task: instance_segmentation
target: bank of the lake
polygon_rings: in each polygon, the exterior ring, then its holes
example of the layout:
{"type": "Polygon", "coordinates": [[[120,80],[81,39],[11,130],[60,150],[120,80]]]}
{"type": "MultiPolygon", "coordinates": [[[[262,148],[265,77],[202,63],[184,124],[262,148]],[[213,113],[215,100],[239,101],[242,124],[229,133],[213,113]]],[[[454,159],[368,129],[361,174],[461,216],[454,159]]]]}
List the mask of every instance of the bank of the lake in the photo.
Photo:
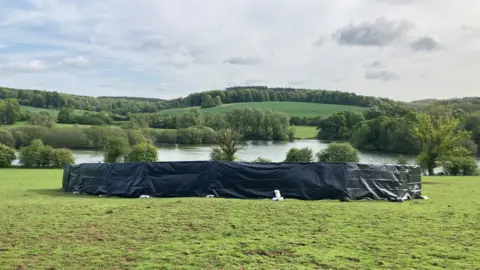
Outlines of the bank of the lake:
{"type": "MultiPolygon", "coordinates": [[[[290,148],[298,148],[309,147],[316,152],[327,147],[328,144],[317,140],[297,140],[293,142],[247,142],[244,149],[238,152],[237,157],[243,161],[252,161],[259,157],[263,157],[271,160],[275,162],[280,162],[284,160],[287,152],[290,148]]],[[[165,145],[159,147],[159,161],[184,161],[209,160],[209,156],[210,150],[213,145],[190,146],[186,145],[165,145]]],[[[387,164],[395,163],[399,155],[392,153],[370,152],[361,152],[360,157],[360,162],[364,163],[387,164]]],[[[97,163],[103,161],[103,151],[79,150],[73,150],[76,163],[97,163]]],[[[415,161],[415,156],[408,156],[407,158],[412,165],[415,161]]],[[[19,164],[17,159],[14,164],[19,164]]],[[[480,164],[480,160],[477,162],[480,164]]]]}

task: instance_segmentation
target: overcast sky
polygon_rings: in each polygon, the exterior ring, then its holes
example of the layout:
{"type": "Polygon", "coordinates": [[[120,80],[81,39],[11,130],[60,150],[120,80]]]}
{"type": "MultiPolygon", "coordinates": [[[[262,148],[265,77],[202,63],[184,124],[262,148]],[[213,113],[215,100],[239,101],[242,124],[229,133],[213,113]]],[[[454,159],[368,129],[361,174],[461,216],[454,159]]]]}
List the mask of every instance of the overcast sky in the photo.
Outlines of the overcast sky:
{"type": "Polygon", "coordinates": [[[13,0],[0,0],[0,85],[10,87],[53,90],[84,95],[117,95],[173,98],[204,90],[219,89],[235,85],[263,85],[338,90],[405,100],[470,96],[480,96],[480,0],[472,0],[221,0],[13,0]]]}

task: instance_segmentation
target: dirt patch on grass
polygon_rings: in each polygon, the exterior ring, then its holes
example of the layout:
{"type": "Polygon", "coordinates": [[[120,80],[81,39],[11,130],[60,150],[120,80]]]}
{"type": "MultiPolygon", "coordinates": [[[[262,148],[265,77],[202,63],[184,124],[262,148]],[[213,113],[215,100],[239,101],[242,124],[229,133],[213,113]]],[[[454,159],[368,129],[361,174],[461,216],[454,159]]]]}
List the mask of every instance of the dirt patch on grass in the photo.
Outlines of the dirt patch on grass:
{"type": "Polygon", "coordinates": [[[288,250],[250,250],[242,252],[246,255],[257,255],[271,257],[287,256],[288,257],[295,257],[295,254],[292,252],[288,250]]]}
{"type": "Polygon", "coordinates": [[[431,185],[444,185],[448,183],[439,182],[425,181],[427,182],[422,182],[422,184],[431,185]]]}

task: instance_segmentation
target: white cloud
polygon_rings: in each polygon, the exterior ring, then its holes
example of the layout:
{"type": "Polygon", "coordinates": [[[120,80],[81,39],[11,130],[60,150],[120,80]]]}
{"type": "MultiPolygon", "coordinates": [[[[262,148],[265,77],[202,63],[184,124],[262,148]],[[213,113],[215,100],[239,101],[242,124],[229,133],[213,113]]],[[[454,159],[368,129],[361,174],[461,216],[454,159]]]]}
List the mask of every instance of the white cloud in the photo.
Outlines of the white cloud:
{"type": "Polygon", "coordinates": [[[79,57],[69,58],[65,58],[58,62],[59,65],[68,67],[83,68],[88,67],[90,63],[90,61],[86,58],[82,56],[77,56],[79,57]]]}
{"type": "MultiPolygon", "coordinates": [[[[133,95],[166,98],[184,96],[191,92],[223,88],[231,84],[257,81],[263,85],[278,86],[296,85],[307,88],[336,89],[368,95],[377,95],[406,100],[429,97],[448,97],[455,88],[455,96],[478,95],[477,86],[480,80],[472,71],[480,69],[480,57],[477,52],[480,39],[471,29],[479,29],[480,2],[476,0],[429,0],[415,1],[397,0],[315,1],[265,0],[219,1],[208,0],[200,1],[188,0],[174,1],[86,0],[82,1],[32,0],[33,9],[15,9],[3,3],[16,0],[6,0],[0,2],[0,44],[5,45],[0,54],[1,73],[10,72],[6,77],[1,74],[2,84],[14,87],[34,88],[38,85],[45,89],[88,95],[133,95]],[[426,54],[415,52],[413,47],[418,37],[438,36],[442,46],[449,49],[426,54]],[[365,65],[373,59],[379,61],[367,69],[365,65]],[[59,66],[80,67],[76,69],[64,69],[59,66]],[[328,42],[336,32],[336,42],[328,42]],[[384,80],[380,84],[372,78],[384,80]]],[[[436,48],[422,42],[424,48],[436,48]]]]}
{"type": "Polygon", "coordinates": [[[4,65],[0,65],[0,72],[5,72],[24,73],[30,73],[41,72],[46,70],[46,67],[42,61],[34,59],[28,62],[19,62],[9,63],[4,65]]]}

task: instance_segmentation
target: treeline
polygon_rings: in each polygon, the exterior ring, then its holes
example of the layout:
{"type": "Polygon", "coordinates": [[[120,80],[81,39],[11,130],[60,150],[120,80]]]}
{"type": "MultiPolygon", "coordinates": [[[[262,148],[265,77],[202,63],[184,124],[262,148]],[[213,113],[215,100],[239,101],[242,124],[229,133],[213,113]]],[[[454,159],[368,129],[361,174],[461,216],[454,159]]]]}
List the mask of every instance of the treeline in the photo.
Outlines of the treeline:
{"type": "Polygon", "coordinates": [[[19,149],[23,147],[28,146],[35,140],[40,140],[45,144],[57,148],[82,149],[103,149],[107,144],[108,139],[112,137],[124,138],[129,141],[132,145],[140,143],[152,142],[158,144],[210,144],[215,142],[216,131],[210,128],[201,126],[175,130],[140,129],[136,130],[129,129],[127,130],[117,127],[105,126],[96,126],[88,128],[74,127],[55,128],[51,129],[41,126],[20,126],[7,129],[0,129],[0,143],[10,147],[19,149]]]}
{"type": "Polygon", "coordinates": [[[220,115],[203,115],[198,108],[187,110],[183,115],[155,114],[139,114],[130,116],[130,122],[128,128],[143,128],[166,129],[183,129],[191,127],[204,126],[216,130],[227,128],[231,128],[241,130],[245,139],[250,140],[285,140],[292,139],[294,134],[290,128],[289,118],[286,114],[269,110],[246,108],[241,108],[232,110],[220,115]]]}
{"type": "MultiPolygon", "coordinates": [[[[375,107],[368,110],[363,113],[358,113],[347,111],[342,111],[321,119],[318,125],[318,137],[321,140],[336,141],[349,141],[358,149],[410,154],[418,154],[421,149],[421,143],[414,131],[418,124],[418,116],[420,112],[389,106],[385,107],[375,107]]],[[[466,114],[460,114],[456,111],[447,113],[459,121],[458,130],[464,130],[471,133],[470,140],[464,140],[463,145],[473,153],[480,153],[480,113],[466,114]]]]}
{"type": "Polygon", "coordinates": [[[211,107],[226,103],[255,102],[278,101],[306,102],[332,104],[351,105],[356,106],[369,107],[379,103],[397,103],[388,99],[365,96],[339,91],[316,90],[306,89],[282,88],[270,88],[263,86],[250,86],[248,87],[234,87],[223,90],[217,90],[195,93],[188,95],[187,97],[168,100],[149,98],[119,97],[103,97],[99,98],[93,97],[59,93],[54,91],[30,90],[7,88],[0,88],[0,99],[16,99],[22,105],[31,106],[41,108],[49,108],[58,109],[65,107],[80,110],[94,111],[98,112],[103,111],[124,115],[131,113],[150,113],[172,108],[179,108],[195,106],[211,107]]]}

